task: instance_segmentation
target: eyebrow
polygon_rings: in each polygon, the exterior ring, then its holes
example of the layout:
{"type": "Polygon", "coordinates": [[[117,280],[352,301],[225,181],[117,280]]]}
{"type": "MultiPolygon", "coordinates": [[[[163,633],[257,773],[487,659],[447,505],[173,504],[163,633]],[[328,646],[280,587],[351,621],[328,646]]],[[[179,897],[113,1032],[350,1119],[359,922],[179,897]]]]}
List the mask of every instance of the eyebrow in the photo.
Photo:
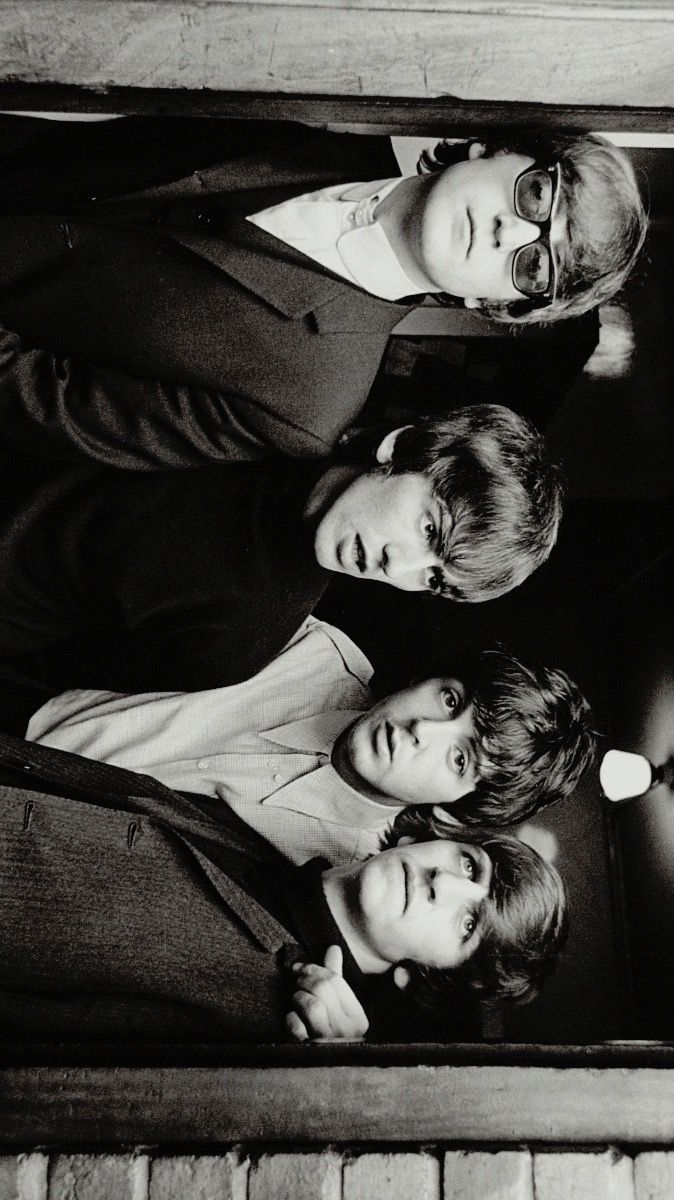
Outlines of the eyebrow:
{"type": "Polygon", "coordinates": [[[438,517],[434,548],[438,554],[444,561],[448,555],[450,547],[449,542],[451,534],[451,516],[448,507],[445,503],[437,494],[433,493],[433,502],[437,509],[438,517]]]}

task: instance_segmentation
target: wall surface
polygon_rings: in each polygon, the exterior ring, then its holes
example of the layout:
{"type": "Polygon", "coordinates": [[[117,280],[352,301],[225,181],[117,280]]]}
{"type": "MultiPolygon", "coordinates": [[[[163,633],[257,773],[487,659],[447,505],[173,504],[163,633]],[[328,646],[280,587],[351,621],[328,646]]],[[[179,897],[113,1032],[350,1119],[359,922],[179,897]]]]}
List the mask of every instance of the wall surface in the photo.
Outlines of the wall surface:
{"type": "Polygon", "coordinates": [[[0,0],[0,81],[50,83],[98,88],[124,87],[357,96],[430,98],[440,96],[465,100],[538,102],[547,104],[644,106],[663,109],[674,105],[674,12],[667,0],[613,4],[524,2],[486,3],[482,0],[246,0],[105,0],[0,0]]]}
{"type": "Polygon", "coordinates": [[[38,1152],[0,1159],[0,1200],[442,1200],[579,1200],[670,1200],[674,1192],[674,1152],[650,1152],[631,1157],[612,1147],[597,1153],[468,1152],[434,1147],[402,1153],[334,1151],[256,1154],[250,1158],[244,1149],[198,1157],[190,1156],[163,1157],[141,1152],[115,1155],[59,1154],[49,1157],[38,1152]]]}

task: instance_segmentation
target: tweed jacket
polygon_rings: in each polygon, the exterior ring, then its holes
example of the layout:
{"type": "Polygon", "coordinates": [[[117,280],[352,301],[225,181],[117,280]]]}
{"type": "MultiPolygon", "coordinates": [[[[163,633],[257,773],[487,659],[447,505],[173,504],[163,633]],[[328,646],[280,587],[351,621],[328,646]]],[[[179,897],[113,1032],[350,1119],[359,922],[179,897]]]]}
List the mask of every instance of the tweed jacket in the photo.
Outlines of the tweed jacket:
{"type": "Polygon", "coordinates": [[[208,799],[177,794],[146,777],[0,735],[0,856],[2,880],[0,1017],[4,1037],[76,1039],[143,1038],[158,1041],[176,1037],[259,1042],[282,1038],[289,991],[285,967],[298,957],[316,956],[321,948],[304,941],[284,892],[305,869],[295,868],[232,813],[211,814],[208,799]]]}
{"type": "Polygon", "coordinates": [[[388,138],[340,134],[285,123],[243,122],[181,123],[134,119],[101,128],[56,130],[50,154],[49,133],[28,124],[28,147],[5,146],[0,212],[0,321],[21,335],[27,349],[45,348],[58,354],[57,378],[74,369],[60,359],[69,355],[123,374],[99,377],[89,366],[83,397],[75,386],[65,403],[34,399],[30,430],[37,441],[50,429],[76,452],[124,468],[192,465],[214,458],[257,458],[273,453],[315,457],[327,455],[361,411],[378,370],[390,332],[411,307],[370,296],[244,219],[247,215],[298,194],[332,184],[391,177],[400,174],[388,138]]]}

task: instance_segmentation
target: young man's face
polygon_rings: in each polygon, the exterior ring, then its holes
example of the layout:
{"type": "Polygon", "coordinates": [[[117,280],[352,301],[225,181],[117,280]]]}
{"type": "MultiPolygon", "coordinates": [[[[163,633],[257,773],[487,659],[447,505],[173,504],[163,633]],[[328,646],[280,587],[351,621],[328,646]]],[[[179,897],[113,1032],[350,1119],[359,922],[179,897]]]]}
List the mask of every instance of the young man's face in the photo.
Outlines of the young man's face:
{"type": "MultiPolygon", "coordinates": [[[[420,181],[418,202],[413,208],[408,225],[408,249],[420,274],[430,285],[429,289],[464,298],[469,304],[478,300],[501,302],[522,300],[522,293],[513,285],[512,264],[515,250],[540,238],[539,226],[518,216],[514,202],[514,184],[521,172],[534,164],[534,159],[523,155],[507,153],[489,157],[471,157],[420,181]]],[[[550,240],[553,251],[567,236],[566,217],[560,204],[552,224],[550,240]]]]}
{"type": "Polygon", "coordinates": [[[424,474],[387,475],[383,473],[363,473],[357,475],[336,497],[317,525],[314,543],[317,562],[326,569],[364,579],[385,582],[402,590],[441,593],[445,580],[445,568],[437,549],[441,529],[445,529],[449,519],[446,509],[434,495],[429,481],[424,474]]]}
{"type": "Polygon", "coordinates": [[[369,951],[382,966],[410,961],[433,968],[454,968],[466,961],[476,950],[480,940],[480,915],[482,903],[489,893],[492,870],[491,860],[483,848],[465,842],[439,841],[401,845],[376,855],[359,865],[349,886],[352,919],[369,951]]]}
{"type": "Polygon", "coordinates": [[[479,749],[475,736],[472,707],[467,701],[464,685],[457,678],[441,677],[428,680],[386,697],[356,721],[339,739],[333,757],[334,766],[344,778],[366,796],[393,805],[445,804],[454,802],[474,790],[479,780],[479,749]]]}

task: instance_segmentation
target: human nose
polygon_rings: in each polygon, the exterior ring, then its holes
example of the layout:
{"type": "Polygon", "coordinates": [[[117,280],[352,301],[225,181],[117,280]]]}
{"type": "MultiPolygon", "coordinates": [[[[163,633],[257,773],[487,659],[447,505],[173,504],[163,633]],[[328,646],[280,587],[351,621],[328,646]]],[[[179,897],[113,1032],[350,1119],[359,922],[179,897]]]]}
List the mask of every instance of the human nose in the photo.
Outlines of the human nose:
{"type": "Polygon", "coordinates": [[[400,542],[388,542],[382,547],[381,562],[381,568],[387,579],[394,580],[399,579],[405,575],[420,574],[438,564],[437,556],[431,547],[412,547],[400,542]]]}
{"type": "Polygon", "coordinates": [[[449,737],[448,722],[440,721],[422,718],[414,718],[408,724],[407,728],[410,735],[416,744],[422,748],[429,747],[433,742],[446,741],[449,737]]]}
{"type": "Polygon", "coordinates": [[[467,903],[474,903],[482,901],[488,895],[488,890],[486,886],[471,879],[467,876],[449,869],[434,869],[430,872],[429,885],[432,898],[441,903],[445,901],[463,901],[467,903]]]}
{"type": "Polygon", "coordinates": [[[494,222],[494,243],[497,248],[510,252],[537,240],[540,236],[540,229],[536,224],[521,217],[512,211],[497,215],[494,222]]]}

